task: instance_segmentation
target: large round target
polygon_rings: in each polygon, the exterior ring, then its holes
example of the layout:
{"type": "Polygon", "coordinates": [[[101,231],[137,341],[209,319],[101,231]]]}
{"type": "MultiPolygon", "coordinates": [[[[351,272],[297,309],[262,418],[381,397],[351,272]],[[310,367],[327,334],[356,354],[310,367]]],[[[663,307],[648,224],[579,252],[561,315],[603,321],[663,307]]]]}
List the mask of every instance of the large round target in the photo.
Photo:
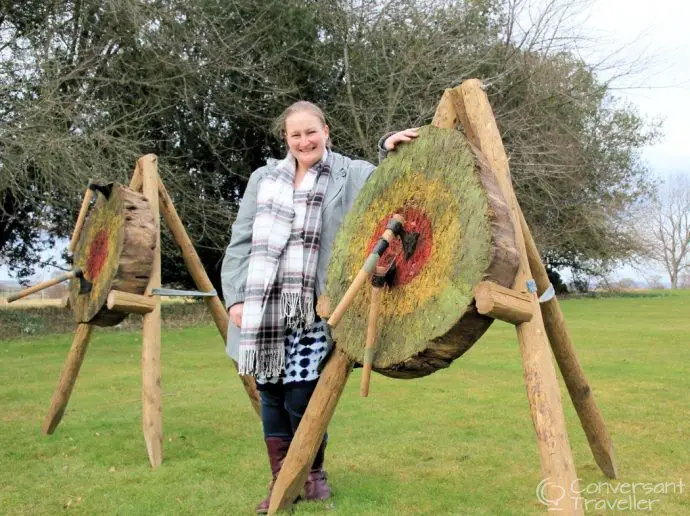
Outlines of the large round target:
{"type": "MultiPolygon", "coordinates": [[[[413,248],[405,249],[397,238],[378,262],[387,268],[394,263],[394,273],[389,276],[390,286],[383,291],[377,326],[377,347],[373,369],[389,376],[405,378],[424,376],[444,367],[461,355],[486,331],[493,319],[477,314],[472,295],[473,286],[484,279],[510,287],[517,271],[518,255],[508,209],[498,188],[494,174],[479,152],[458,131],[425,127],[414,142],[402,145],[377,168],[360,193],[337,235],[330,261],[326,292],[333,306],[341,299],[392,215],[398,213],[405,217],[405,231],[415,235],[413,248]]],[[[371,288],[367,286],[361,290],[332,334],[338,345],[353,361],[363,361],[371,288]]]]}
{"type": "Polygon", "coordinates": [[[100,188],[95,205],[91,209],[74,251],[74,267],[81,270],[86,284],[80,279],[72,279],[70,286],[70,302],[77,322],[105,326],[115,325],[127,317],[126,313],[110,310],[105,306],[108,294],[112,289],[132,293],[143,294],[151,274],[156,240],[156,231],[153,216],[143,195],[117,183],[100,188]]]}

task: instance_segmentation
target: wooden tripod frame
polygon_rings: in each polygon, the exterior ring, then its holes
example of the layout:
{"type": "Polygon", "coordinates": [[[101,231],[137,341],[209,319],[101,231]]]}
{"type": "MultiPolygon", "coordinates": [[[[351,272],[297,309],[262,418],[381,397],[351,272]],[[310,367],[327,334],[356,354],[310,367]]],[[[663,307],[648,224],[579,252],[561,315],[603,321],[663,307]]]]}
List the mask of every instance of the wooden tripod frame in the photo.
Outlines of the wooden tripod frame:
{"type": "MultiPolygon", "coordinates": [[[[163,459],[162,440],[161,368],[160,362],[161,340],[161,320],[160,297],[151,295],[151,289],[161,287],[160,215],[164,219],[182,253],[186,266],[198,289],[207,292],[214,289],[169,196],[158,174],[156,155],[149,154],[138,159],[129,187],[133,190],[141,192],[147,200],[155,221],[157,237],[152,274],[144,295],[128,294],[112,290],[108,298],[108,308],[126,312],[143,314],[142,379],[142,424],[149,460],[153,468],[159,466],[163,459]]],[[[44,434],[52,434],[61,420],[86,353],[93,326],[89,324],[78,324],[74,335],[73,342],[52,398],[49,412],[44,421],[42,429],[44,434]]],[[[217,296],[203,298],[225,343],[229,318],[222,301],[217,296]]],[[[87,188],[72,238],[72,250],[78,240],[93,192],[87,188]]],[[[260,402],[253,377],[241,377],[241,380],[255,410],[260,417],[260,402]]]]}
{"type": "MultiPolygon", "coordinates": [[[[546,291],[550,285],[547,274],[513,191],[508,161],[489,101],[478,80],[472,79],[455,88],[446,90],[437,108],[432,124],[441,128],[454,128],[460,123],[470,143],[482,152],[495,172],[499,185],[510,210],[520,257],[519,269],[512,289],[499,289],[492,285],[480,284],[475,291],[478,305],[487,315],[512,322],[516,326],[528,399],[540,453],[542,476],[546,483],[545,499],[556,501],[549,509],[563,511],[558,514],[583,514],[582,504],[578,504],[579,488],[566,428],[561,397],[549,346],[550,344],[591,448],[595,461],[608,477],[616,478],[616,470],[612,442],[576,354],[556,297],[540,305],[535,289],[527,287],[533,278],[540,293],[546,291]]],[[[353,366],[352,361],[336,347],[319,380],[272,491],[269,514],[288,508],[300,493],[353,366]]]]}

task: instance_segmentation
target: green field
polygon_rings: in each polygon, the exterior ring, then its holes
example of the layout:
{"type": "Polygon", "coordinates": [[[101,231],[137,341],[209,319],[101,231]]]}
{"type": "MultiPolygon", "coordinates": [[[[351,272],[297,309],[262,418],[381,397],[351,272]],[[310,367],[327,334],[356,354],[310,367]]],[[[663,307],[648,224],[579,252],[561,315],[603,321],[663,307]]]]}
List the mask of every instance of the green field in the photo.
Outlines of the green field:
{"type": "MultiPolygon", "coordinates": [[[[66,334],[0,342],[0,514],[250,514],[265,492],[269,471],[259,423],[212,326],[163,331],[164,464],[154,471],[149,468],[140,427],[140,334],[135,332],[96,332],[63,422],[52,437],[41,436],[40,427],[72,337],[66,334]]],[[[497,322],[480,342],[448,369],[415,381],[393,380],[374,375],[369,399],[358,398],[359,369],[353,373],[332,422],[326,464],[334,495],[329,503],[299,503],[295,513],[380,514],[546,514],[534,492],[540,480],[538,451],[529,414],[514,328],[497,322]]],[[[639,297],[567,300],[561,303],[580,357],[615,444],[620,478],[609,486],[596,484],[608,480],[598,471],[564,387],[567,424],[581,487],[590,489],[588,513],[609,512],[596,509],[599,498],[615,501],[629,496],[609,492],[621,482],[667,484],[662,493],[637,494],[638,499],[659,500],[652,505],[654,514],[690,514],[689,486],[690,472],[690,291],[639,297]]]]}

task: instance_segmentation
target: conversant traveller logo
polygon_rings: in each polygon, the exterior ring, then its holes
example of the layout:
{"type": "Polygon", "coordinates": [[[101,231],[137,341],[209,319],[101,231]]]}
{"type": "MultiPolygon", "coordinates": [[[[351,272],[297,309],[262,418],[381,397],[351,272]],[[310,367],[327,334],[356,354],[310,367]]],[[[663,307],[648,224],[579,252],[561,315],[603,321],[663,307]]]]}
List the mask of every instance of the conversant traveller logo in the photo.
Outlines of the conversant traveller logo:
{"type": "Polygon", "coordinates": [[[670,494],[683,494],[686,486],[681,478],[676,482],[596,482],[584,485],[582,479],[575,479],[568,494],[565,488],[548,479],[543,479],[536,488],[536,495],[539,502],[547,507],[549,511],[563,511],[561,503],[567,496],[573,501],[572,506],[577,509],[581,508],[587,511],[652,511],[660,509],[661,498],[670,494]]]}
{"type": "Polygon", "coordinates": [[[559,511],[564,510],[558,506],[565,497],[566,495],[565,489],[561,486],[547,479],[543,479],[538,485],[536,491],[536,495],[539,502],[548,507],[550,511],[559,511]]]}

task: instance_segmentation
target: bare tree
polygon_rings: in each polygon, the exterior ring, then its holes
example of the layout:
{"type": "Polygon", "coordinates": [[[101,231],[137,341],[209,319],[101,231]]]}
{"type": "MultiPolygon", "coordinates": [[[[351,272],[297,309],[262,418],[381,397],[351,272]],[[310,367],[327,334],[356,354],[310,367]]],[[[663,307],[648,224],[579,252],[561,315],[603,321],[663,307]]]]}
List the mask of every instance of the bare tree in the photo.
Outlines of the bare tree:
{"type": "Polygon", "coordinates": [[[653,273],[652,274],[645,276],[645,281],[649,289],[663,289],[664,285],[662,279],[663,279],[662,275],[653,273]]]}
{"type": "Polygon", "coordinates": [[[690,271],[685,271],[680,275],[679,282],[679,288],[687,289],[690,288],[690,271]]]}
{"type": "Polygon", "coordinates": [[[661,265],[669,276],[672,290],[679,287],[679,280],[690,268],[690,176],[682,174],[676,174],[669,177],[660,190],[659,194],[649,208],[648,215],[641,223],[640,232],[646,244],[646,257],[654,263],[661,265]]]}

